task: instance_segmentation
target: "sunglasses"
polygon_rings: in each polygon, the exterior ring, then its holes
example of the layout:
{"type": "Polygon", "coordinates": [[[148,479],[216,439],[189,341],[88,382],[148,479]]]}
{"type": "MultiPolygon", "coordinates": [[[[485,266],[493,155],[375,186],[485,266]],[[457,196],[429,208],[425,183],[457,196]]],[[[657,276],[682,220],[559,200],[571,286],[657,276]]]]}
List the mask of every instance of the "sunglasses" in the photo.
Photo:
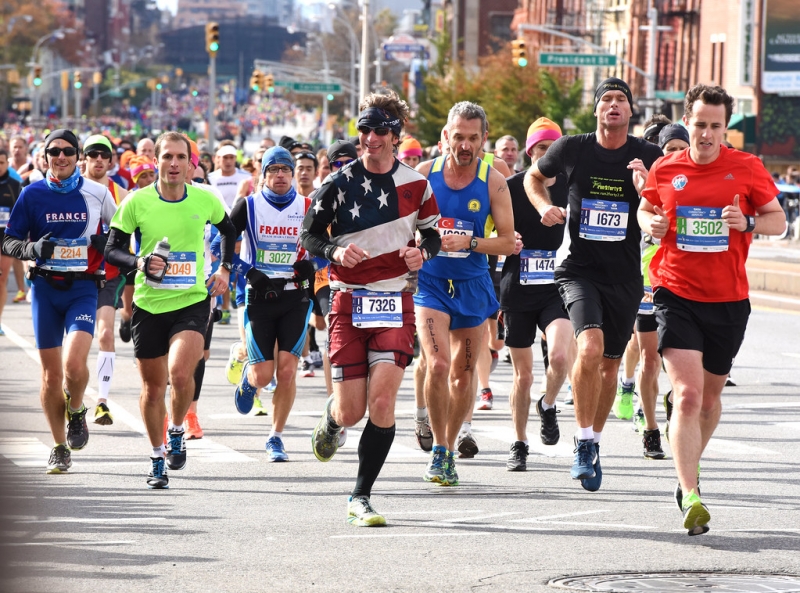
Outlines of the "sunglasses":
{"type": "MultiPolygon", "coordinates": [[[[84,154],[89,158],[94,159],[102,158],[108,160],[110,160],[112,156],[110,152],[101,151],[97,150],[93,150],[84,154]]],[[[69,154],[65,153],[67,156],[71,156],[69,154]]]]}
{"type": "Polygon", "coordinates": [[[291,167],[283,165],[276,165],[274,166],[270,166],[265,169],[268,174],[274,175],[280,172],[286,174],[292,174],[292,171],[291,167]]]}
{"type": "Polygon", "coordinates": [[[76,155],[78,151],[76,148],[70,146],[70,147],[57,148],[55,147],[46,149],[45,152],[48,156],[54,157],[58,157],[62,152],[67,157],[71,157],[76,155]]]}
{"type": "Polygon", "coordinates": [[[353,161],[351,160],[344,161],[342,160],[337,160],[335,161],[331,161],[330,164],[333,167],[340,168],[353,161]]]}
{"type": "Polygon", "coordinates": [[[379,136],[386,136],[391,130],[387,127],[379,127],[373,128],[366,126],[359,126],[358,129],[359,133],[367,135],[372,132],[379,136]]]}

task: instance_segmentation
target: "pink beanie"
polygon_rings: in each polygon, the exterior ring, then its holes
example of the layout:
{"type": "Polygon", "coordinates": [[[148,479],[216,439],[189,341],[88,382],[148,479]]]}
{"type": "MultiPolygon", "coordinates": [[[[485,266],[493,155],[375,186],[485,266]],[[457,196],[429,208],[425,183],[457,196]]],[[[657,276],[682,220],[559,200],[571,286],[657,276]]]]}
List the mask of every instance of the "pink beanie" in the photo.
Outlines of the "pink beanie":
{"type": "Polygon", "coordinates": [[[541,117],[531,124],[527,132],[526,151],[529,157],[533,147],[538,143],[544,140],[556,140],[562,136],[560,126],[547,118],[541,117]]]}

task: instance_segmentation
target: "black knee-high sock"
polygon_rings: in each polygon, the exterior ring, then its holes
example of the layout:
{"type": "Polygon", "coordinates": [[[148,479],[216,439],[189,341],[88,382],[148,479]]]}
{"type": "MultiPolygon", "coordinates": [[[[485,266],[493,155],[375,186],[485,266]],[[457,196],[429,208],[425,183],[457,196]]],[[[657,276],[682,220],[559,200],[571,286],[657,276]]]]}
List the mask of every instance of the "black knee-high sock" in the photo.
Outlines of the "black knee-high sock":
{"type": "Polygon", "coordinates": [[[381,428],[368,421],[362,434],[358,447],[359,465],[356,484],[351,496],[370,496],[372,487],[380,472],[391,447],[395,434],[395,424],[387,428],[381,428]]]}
{"type": "Polygon", "coordinates": [[[198,401],[199,399],[203,381],[204,377],[205,367],[205,360],[203,357],[198,363],[194,373],[195,387],[195,391],[193,401],[198,401]]]}
{"type": "Polygon", "coordinates": [[[546,339],[541,339],[540,344],[542,353],[545,372],[548,370],[549,366],[548,349],[548,345],[546,339]]]}

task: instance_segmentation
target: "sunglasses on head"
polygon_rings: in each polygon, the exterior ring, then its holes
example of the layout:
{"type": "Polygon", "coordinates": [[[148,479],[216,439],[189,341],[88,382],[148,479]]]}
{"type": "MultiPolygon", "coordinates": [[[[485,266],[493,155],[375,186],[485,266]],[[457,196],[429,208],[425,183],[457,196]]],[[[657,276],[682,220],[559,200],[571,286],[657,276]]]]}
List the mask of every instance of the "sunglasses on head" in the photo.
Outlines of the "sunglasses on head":
{"type": "MultiPolygon", "coordinates": [[[[97,150],[92,150],[86,153],[85,153],[87,157],[93,159],[102,158],[108,160],[110,160],[112,156],[110,152],[97,150]]],[[[66,155],[69,156],[71,155],[66,155]]]]}
{"type": "Polygon", "coordinates": [[[305,152],[301,153],[297,153],[293,155],[293,156],[295,160],[304,159],[309,159],[315,161],[313,162],[317,162],[317,158],[315,157],[317,156],[312,153],[308,152],[305,152]]]}
{"type": "Polygon", "coordinates": [[[333,167],[340,168],[353,161],[351,160],[344,161],[342,160],[334,160],[336,161],[331,161],[330,164],[333,167]]]}
{"type": "Polygon", "coordinates": [[[371,132],[373,132],[379,136],[384,136],[388,134],[391,130],[387,127],[379,127],[373,128],[366,126],[359,126],[358,129],[359,132],[367,136],[371,132]]]}
{"type": "Polygon", "coordinates": [[[54,147],[46,149],[45,152],[48,156],[54,157],[58,157],[62,152],[67,157],[71,157],[76,155],[78,151],[75,147],[70,146],[68,147],[62,147],[60,148],[54,147]]]}

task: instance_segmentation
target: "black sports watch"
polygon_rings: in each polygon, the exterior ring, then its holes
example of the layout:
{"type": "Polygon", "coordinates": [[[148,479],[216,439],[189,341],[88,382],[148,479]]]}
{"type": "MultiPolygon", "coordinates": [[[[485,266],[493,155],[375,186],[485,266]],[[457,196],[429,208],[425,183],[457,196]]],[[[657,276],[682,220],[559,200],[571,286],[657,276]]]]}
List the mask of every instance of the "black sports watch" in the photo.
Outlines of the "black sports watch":
{"type": "Polygon", "coordinates": [[[229,272],[231,272],[233,267],[232,263],[228,262],[221,262],[220,267],[224,268],[225,269],[229,272]]]}
{"type": "Polygon", "coordinates": [[[474,251],[478,246],[478,239],[474,237],[470,240],[469,251],[474,251]]]}

